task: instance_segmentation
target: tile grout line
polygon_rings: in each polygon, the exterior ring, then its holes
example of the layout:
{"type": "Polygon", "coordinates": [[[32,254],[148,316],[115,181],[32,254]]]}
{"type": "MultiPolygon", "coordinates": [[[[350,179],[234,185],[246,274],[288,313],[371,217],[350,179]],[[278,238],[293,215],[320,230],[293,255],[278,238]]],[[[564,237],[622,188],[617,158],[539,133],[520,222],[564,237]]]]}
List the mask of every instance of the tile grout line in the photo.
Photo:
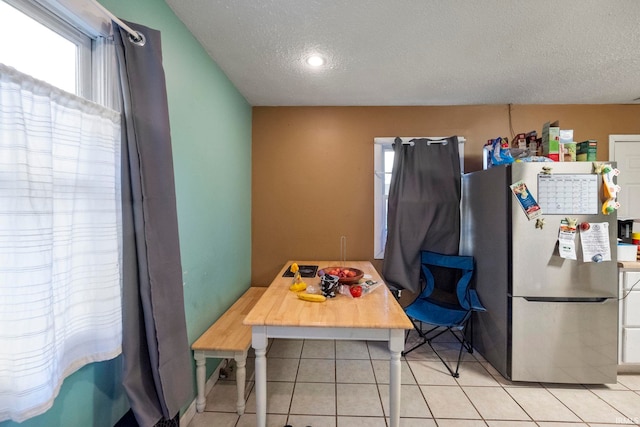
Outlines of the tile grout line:
{"type": "MultiPolygon", "coordinates": [[[[625,418],[632,420],[633,416],[629,417],[623,412],[604,399],[596,393],[595,393],[593,389],[586,387],[584,387],[588,390],[598,398],[610,407],[615,411],[619,413],[625,418]]],[[[614,392],[623,392],[627,391],[636,392],[633,390],[631,390],[625,385],[616,381],[617,386],[619,384],[625,388],[625,390],[618,390],[606,389],[606,390],[614,392]]],[[[630,425],[640,425],[636,423],[632,423],[634,424],[627,424],[630,425]]],[[[637,393],[635,394],[640,394],[640,393],[635,392],[637,393]]]]}
{"type": "Polygon", "coordinates": [[[379,402],[381,406],[383,420],[386,426],[388,427],[387,418],[384,407],[384,404],[382,400],[382,395],[380,390],[380,386],[376,377],[370,350],[368,341],[365,341],[365,345],[367,349],[367,352],[369,356],[369,364],[372,370],[373,376],[375,383],[376,390],[378,395],[379,402]]]}
{"type": "MultiPolygon", "coordinates": [[[[536,420],[512,394],[513,390],[520,387],[504,383],[497,380],[495,375],[489,369],[486,365],[487,361],[478,360],[473,354],[474,360],[464,362],[467,363],[479,363],[482,368],[476,373],[493,380],[497,383],[490,386],[477,381],[474,377],[469,385],[463,385],[457,379],[453,385],[441,384],[430,384],[428,380],[426,384],[420,384],[415,370],[420,362],[431,362],[429,359],[425,360],[414,360],[413,363],[417,363],[414,368],[410,362],[406,357],[402,356],[399,362],[408,368],[411,379],[420,392],[419,396],[422,398],[428,410],[428,417],[417,416],[418,413],[411,413],[415,416],[407,415],[411,419],[422,419],[426,420],[431,419],[435,426],[441,426],[435,416],[423,390],[421,386],[438,387],[456,387],[463,392],[465,397],[480,417],[478,420],[485,425],[490,426],[491,422],[498,421],[507,422],[511,421],[515,423],[516,419],[494,418],[487,419],[478,409],[476,405],[467,394],[467,390],[472,389],[492,388],[504,390],[511,401],[513,401],[523,412],[529,419],[516,421],[528,422],[534,425],[540,426],[547,422],[571,425],[571,423],[583,423],[587,425],[594,424],[589,422],[578,412],[573,410],[568,404],[574,401],[571,399],[562,399],[563,394],[557,395],[553,393],[554,389],[550,383],[537,383],[522,386],[526,389],[534,389],[540,388],[553,396],[554,401],[559,402],[561,406],[566,409],[578,419],[574,421],[550,420],[536,420]]],[[[380,383],[381,378],[379,378],[374,367],[380,360],[389,363],[389,359],[381,359],[383,355],[377,345],[374,349],[371,342],[365,341],[365,346],[372,375],[378,397],[381,407],[383,420],[380,424],[388,426],[388,417],[384,409],[382,387],[390,385],[380,383]],[[376,357],[374,360],[374,353],[376,357]]],[[[279,412],[275,413],[278,417],[286,415],[284,419],[290,424],[292,420],[290,416],[324,417],[328,414],[291,414],[292,405],[296,389],[299,383],[303,360],[315,358],[303,357],[304,349],[309,340],[303,339],[302,346],[297,356],[292,357],[291,353],[285,352],[278,358],[285,359],[297,359],[296,373],[293,377],[293,390],[292,390],[287,413],[285,414],[279,412]]],[[[588,390],[591,396],[597,397],[599,401],[604,402],[606,407],[625,418],[628,411],[623,412],[607,400],[598,394],[599,390],[608,394],[615,394],[615,392],[631,392],[635,396],[640,396],[640,390],[636,390],[624,384],[617,382],[618,389],[613,389],[606,387],[601,388],[589,387],[583,384],[579,384],[578,390],[588,390]]],[[[338,393],[339,384],[344,384],[338,380],[338,348],[336,340],[332,340],[333,344],[332,352],[334,364],[333,368],[335,377],[334,386],[335,397],[334,398],[335,410],[333,419],[337,427],[339,421],[338,402],[339,398],[338,393]]],[[[353,377],[365,382],[345,382],[345,384],[369,384],[367,377],[353,377]]],[[[248,401],[248,397],[255,388],[255,382],[247,387],[248,391],[245,397],[245,401],[248,401]]],[[[360,416],[352,415],[343,415],[346,417],[351,417],[380,418],[372,415],[364,415],[360,416]]],[[[241,425],[240,422],[241,416],[238,415],[233,425],[237,427],[241,425]]],[[[453,418],[442,418],[442,420],[464,420],[460,418],[455,418],[455,413],[453,418]]],[[[222,410],[220,411],[205,411],[208,412],[232,413],[230,411],[222,410]]],[[[404,384],[401,376],[400,381],[401,388],[404,384]]],[[[327,382],[321,381],[314,381],[321,384],[327,382]]],[[[630,395],[621,393],[620,396],[628,396],[630,395]]],[[[437,381],[439,378],[433,377],[433,381],[437,381]]],[[[268,350],[272,350],[272,345],[269,345],[268,350]]],[[[362,360],[360,359],[344,359],[347,360],[362,360]]],[[[364,362],[364,356],[364,352],[361,356],[364,362]]],[[[473,393],[483,393],[478,390],[473,393]]],[[[278,382],[290,382],[288,381],[275,381],[278,382]]],[[[627,407],[625,402],[622,407],[627,407]]],[[[496,413],[497,417],[502,414],[496,413]]],[[[326,356],[321,359],[328,359],[326,356]]],[[[471,370],[475,371],[475,367],[471,370]]]]}
{"type": "MultiPolygon", "coordinates": [[[[569,407],[561,400],[545,387],[543,383],[541,388],[548,393],[564,407],[568,410],[579,419],[582,423],[588,423],[580,415],[575,412],[569,407]]],[[[543,420],[535,420],[532,415],[528,413],[525,408],[521,406],[523,410],[533,421],[537,423],[538,421],[543,422],[548,422],[543,420]]],[[[505,390],[515,402],[519,404],[518,402],[509,391],[510,390],[505,389],[505,390]]],[[[566,421],[569,422],[574,422],[572,421],[566,421]]]]}
{"type": "Polygon", "coordinates": [[[303,339],[301,348],[297,359],[298,361],[297,365],[296,374],[293,380],[293,387],[290,400],[286,419],[287,424],[289,424],[291,415],[292,406],[297,386],[297,381],[300,370],[302,358],[302,354],[304,350],[304,346],[305,340],[303,339]]]}

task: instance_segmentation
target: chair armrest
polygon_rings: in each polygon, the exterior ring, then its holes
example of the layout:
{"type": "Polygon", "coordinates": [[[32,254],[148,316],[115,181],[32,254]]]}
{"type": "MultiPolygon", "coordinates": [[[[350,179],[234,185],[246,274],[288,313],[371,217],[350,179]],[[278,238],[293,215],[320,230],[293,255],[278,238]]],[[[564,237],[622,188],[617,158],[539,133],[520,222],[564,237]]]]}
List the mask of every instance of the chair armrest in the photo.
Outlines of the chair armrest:
{"type": "Polygon", "coordinates": [[[480,301],[476,291],[473,289],[469,289],[469,300],[471,308],[473,311],[477,311],[486,312],[486,308],[482,305],[480,301]]]}

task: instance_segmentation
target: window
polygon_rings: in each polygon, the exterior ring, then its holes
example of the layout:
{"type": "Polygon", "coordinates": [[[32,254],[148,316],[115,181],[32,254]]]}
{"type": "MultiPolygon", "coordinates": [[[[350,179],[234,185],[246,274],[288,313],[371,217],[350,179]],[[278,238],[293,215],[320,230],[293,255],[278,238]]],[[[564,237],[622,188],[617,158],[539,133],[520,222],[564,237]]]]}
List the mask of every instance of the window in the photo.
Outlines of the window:
{"type": "Polygon", "coordinates": [[[65,9],[57,2],[46,3],[55,9],[46,9],[36,1],[16,0],[0,0],[0,62],[69,92],[116,110],[120,109],[120,99],[117,80],[117,68],[114,49],[110,39],[111,20],[100,18],[99,10],[92,10],[85,0],[66,0],[64,4],[77,5],[78,10],[65,9]],[[14,44],[6,40],[20,40],[14,44]]]}
{"type": "MultiPolygon", "coordinates": [[[[374,199],[374,258],[379,259],[384,259],[384,250],[387,234],[387,228],[386,224],[389,188],[391,180],[391,175],[393,164],[394,154],[392,142],[376,142],[374,146],[374,190],[375,194],[374,199]]],[[[385,140],[391,138],[384,138],[385,140]]]]}
{"type": "Polygon", "coordinates": [[[0,38],[3,42],[0,46],[0,62],[17,69],[36,78],[47,82],[68,92],[91,99],[91,38],[63,22],[42,8],[30,2],[0,1],[0,38]],[[19,41],[15,43],[5,42],[16,39],[19,33],[19,41]]]}
{"type": "MultiPolygon", "coordinates": [[[[393,144],[395,138],[389,137],[379,137],[374,139],[374,259],[383,259],[387,235],[387,211],[389,190],[394,157],[393,144]]],[[[464,146],[465,138],[459,136],[459,153],[462,173],[464,173],[464,146]]],[[[424,137],[402,137],[402,141],[408,141],[414,138],[426,138],[424,137]]],[[[439,137],[426,137],[432,139],[442,139],[439,137]]]]}
{"type": "Polygon", "coordinates": [[[114,358],[121,352],[121,315],[120,113],[97,103],[113,105],[116,100],[115,59],[109,43],[99,34],[80,31],[78,21],[67,22],[32,1],[18,0],[0,0],[0,181],[0,358],[0,423],[9,419],[20,422],[46,411],[51,405],[64,378],[88,363],[114,358]]]}

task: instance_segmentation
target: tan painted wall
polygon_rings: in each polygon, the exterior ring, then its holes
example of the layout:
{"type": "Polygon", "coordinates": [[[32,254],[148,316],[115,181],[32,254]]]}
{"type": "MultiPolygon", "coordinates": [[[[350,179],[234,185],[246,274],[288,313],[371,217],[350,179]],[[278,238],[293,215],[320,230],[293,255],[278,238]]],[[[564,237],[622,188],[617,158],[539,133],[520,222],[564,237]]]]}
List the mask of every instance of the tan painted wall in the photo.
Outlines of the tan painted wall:
{"type": "MultiPolygon", "coordinates": [[[[253,107],[252,148],[252,285],[268,285],[284,263],[290,259],[340,259],[340,236],[347,236],[347,258],[357,260],[373,260],[373,138],[400,136],[441,136],[460,135],[466,137],[465,168],[467,172],[482,169],[481,151],[487,139],[503,136],[511,137],[508,105],[486,105],[482,106],[419,107],[253,107]]],[[[511,107],[511,127],[515,133],[537,130],[541,134],[542,123],[559,119],[562,129],[574,129],[574,140],[598,139],[598,160],[608,160],[608,134],[640,134],[640,105],[516,105],[511,107]]],[[[381,272],[381,262],[373,263],[381,272]]]]}

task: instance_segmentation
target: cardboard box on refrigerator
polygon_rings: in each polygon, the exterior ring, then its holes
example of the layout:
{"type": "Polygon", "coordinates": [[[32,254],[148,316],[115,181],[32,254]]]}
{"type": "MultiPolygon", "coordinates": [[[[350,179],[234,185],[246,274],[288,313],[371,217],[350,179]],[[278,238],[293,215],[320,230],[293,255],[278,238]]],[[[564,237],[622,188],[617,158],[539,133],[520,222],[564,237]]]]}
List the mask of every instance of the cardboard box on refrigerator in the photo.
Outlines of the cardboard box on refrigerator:
{"type": "Polygon", "coordinates": [[[576,154],[577,161],[596,161],[597,156],[597,140],[588,140],[581,142],[577,143],[576,154]]]}
{"type": "Polygon", "coordinates": [[[574,142],[573,135],[573,130],[571,129],[560,129],[559,134],[559,142],[562,143],[567,143],[574,142]]]}
{"type": "Polygon", "coordinates": [[[576,161],[576,144],[573,140],[573,130],[571,129],[568,130],[560,129],[559,134],[559,142],[560,150],[559,161],[564,162],[571,162],[576,161]]]}
{"type": "Polygon", "coordinates": [[[526,137],[524,133],[520,133],[515,136],[512,141],[512,147],[514,148],[523,149],[527,149],[527,142],[526,137]]]}
{"type": "Polygon", "coordinates": [[[542,155],[550,158],[555,161],[560,161],[560,130],[559,123],[560,122],[556,121],[552,123],[548,122],[543,125],[542,132],[542,155]]]}
{"type": "Polygon", "coordinates": [[[576,148],[576,142],[560,142],[560,161],[565,162],[573,162],[577,161],[576,148]]]}

